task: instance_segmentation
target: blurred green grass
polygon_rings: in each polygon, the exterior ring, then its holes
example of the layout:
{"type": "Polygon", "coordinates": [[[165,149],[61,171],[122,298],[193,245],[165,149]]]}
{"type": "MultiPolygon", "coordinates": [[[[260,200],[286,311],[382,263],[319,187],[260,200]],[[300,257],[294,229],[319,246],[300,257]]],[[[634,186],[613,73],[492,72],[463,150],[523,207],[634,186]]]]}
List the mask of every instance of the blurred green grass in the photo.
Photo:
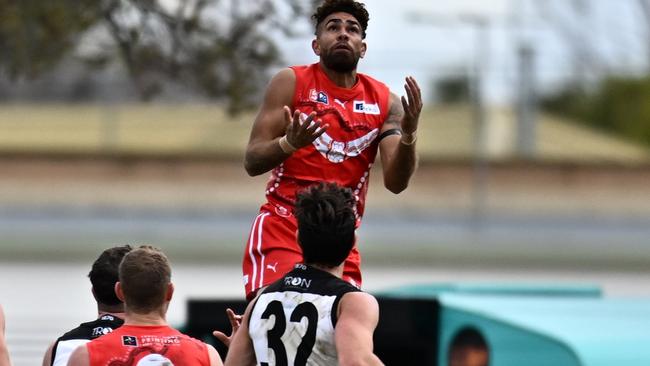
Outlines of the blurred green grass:
{"type": "MultiPolygon", "coordinates": [[[[250,111],[235,117],[228,116],[221,106],[204,104],[0,104],[0,152],[35,153],[97,154],[106,153],[153,155],[215,155],[238,158],[242,156],[256,111],[250,111]]],[[[547,115],[542,115],[539,119],[537,134],[538,159],[543,161],[612,162],[650,162],[650,151],[644,147],[547,115]]],[[[469,159],[475,150],[471,107],[461,106],[440,106],[424,110],[419,127],[418,150],[422,160],[469,159]]],[[[515,157],[512,147],[515,143],[513,114],[504,108],[490,111],[487,148],[491,159],[511,159],[515,157]]]]}

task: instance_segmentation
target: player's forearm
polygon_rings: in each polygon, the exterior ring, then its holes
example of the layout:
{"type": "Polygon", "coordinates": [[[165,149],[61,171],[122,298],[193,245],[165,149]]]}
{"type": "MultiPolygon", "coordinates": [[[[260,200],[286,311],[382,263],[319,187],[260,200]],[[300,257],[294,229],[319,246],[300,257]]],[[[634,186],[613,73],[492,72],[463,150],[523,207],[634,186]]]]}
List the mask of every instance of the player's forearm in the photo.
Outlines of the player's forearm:
{"type": "Polygon", "coordinates": [[[339,360],[339,366],[384,366],[383,362],[375,355],[371,352],[366,353],[361,355],[358,350],[355,354],[348,357],[340,355],[339,360]]]}
{"type": "Polygon", "coordinates": [[[396,194],[397,194],[405,190],[408,186],[411,177],[416,170],[418,161],[415,146],[415,140],[410,146],[400,142],[393,155],[384,169],[384,184],[387,189],[396,194]]]}
{"type": "Polygon", "coordinates": [[[246,152],[244,165],[247,172],[250,176],[256,176],[267,172],[273,169],[284,161],[290,154],[283,151],[279,143],[280,138],[277,138],[270,141],[261,142],[251,146],[250,145],[246,152]]]}
{"type": "Polygon", "coordinates": [[[0,346],[0,365],[3,366],[11,366],[11,363],[9,358],[9,354],[7,349],[0,346]]]}

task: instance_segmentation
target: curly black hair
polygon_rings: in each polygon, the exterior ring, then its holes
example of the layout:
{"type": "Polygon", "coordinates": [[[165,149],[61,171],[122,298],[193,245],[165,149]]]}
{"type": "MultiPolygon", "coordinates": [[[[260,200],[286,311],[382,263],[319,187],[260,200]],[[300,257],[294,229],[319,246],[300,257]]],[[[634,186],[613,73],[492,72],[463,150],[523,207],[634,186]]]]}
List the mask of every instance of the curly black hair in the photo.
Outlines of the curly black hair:
{"type": "Polygon", "coordinates": [[[320,183],[309,187],[305,190],[298,193],[295,208],[295,215],[298,225],[298,241],[303,253],[303,261],[308,264],[318,264],[333,267],[340,265],[348,256],[355,242],[356,215],[354,210],[355,200],[350,188],[341,187],[334,183],[320,183]]]}
{"type": "Polygon", "coordinates": [[[316,12],[311,16],[315,23],[316,34],[317,33],[319,24],[329,15],[336,12],[344,12],[354,16],[361,26],[362,30],[362,36],[365,40],[369,18],[369,14],[364,4],[353,0],[326,0],[316,9],[316,12]]]}

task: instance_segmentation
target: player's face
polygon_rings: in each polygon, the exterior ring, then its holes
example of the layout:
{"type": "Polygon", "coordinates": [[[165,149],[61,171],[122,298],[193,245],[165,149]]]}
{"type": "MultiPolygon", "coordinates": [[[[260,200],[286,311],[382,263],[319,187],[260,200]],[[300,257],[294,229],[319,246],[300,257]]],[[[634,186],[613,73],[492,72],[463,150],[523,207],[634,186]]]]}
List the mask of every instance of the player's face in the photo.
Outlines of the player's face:
{"type": "Polygon", "coordinates": [[[365,55],[366,49],[366,45],[362,36],[363,31],[358,21],[350,14],[341,12],[337,12],[330,15],[323,20],[319,26],[317,38],[311,43],[315,53],[320,56],[326,67],[337,72],[350,72],[356,69],[359,59],[365,55]]]}

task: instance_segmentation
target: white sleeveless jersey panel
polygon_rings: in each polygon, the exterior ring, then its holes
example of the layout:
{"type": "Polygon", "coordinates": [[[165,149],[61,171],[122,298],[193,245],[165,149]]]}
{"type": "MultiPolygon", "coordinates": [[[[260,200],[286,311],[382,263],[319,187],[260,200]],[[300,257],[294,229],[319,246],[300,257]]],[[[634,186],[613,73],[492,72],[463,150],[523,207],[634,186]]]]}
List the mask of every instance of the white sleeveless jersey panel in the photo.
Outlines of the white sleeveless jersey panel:
{"type": "Polygon", "coordinates": [[[305,365],[338,365],[336,348],[334,342],[334,327],[332,323],[332,308],[337,296],[328,296],[290,291],[262,294],[258,299],[250,317],[249,330],[259,365],[281,365],[285,362],[277,359],[275,347],[282,346],[286,353],[286,360],[289,365],[294,365],[300,345],[307,351],[311,351],[305,365]],[[275,345],[273,339],[278,337],[282,344],[275,345]],[[282,314],[277,314],[281,308],[282,314]]]}

